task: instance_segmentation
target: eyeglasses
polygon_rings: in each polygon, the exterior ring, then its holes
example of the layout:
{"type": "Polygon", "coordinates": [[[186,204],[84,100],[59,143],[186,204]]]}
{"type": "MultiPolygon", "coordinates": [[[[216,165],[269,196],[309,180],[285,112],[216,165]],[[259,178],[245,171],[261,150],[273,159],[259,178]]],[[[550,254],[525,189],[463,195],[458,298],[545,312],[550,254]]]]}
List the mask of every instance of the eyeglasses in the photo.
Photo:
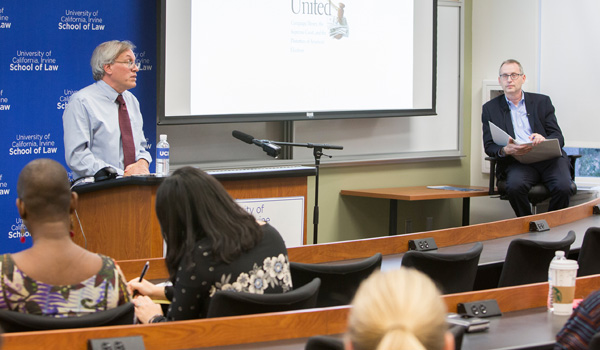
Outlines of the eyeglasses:
{"type": "Polygon", "coordinates": [[[509,76],[512,80],[515,80],[524,74],[513,73],[511,74],[501,74],[500,77],[503,80],[508,80],[509,76]]]}
{"type": "Polygon", "coordinates": [[[139,69],[140,67],[140,63],[133,61],[130,60],[126,61],[114,61],[114,63],[122,63],[127,65],[128,69],[133,69],[134,67],[139,69]]]}

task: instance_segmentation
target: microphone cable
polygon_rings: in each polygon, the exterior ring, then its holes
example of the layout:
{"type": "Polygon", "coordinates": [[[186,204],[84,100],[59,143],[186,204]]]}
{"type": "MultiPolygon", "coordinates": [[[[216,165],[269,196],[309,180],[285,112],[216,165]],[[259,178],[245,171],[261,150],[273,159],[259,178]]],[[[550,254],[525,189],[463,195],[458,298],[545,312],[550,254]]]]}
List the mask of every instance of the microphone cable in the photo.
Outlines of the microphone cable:
{"type": "MultiPolygon", "coordinates": [[[[77,209],[75,209],[74,212],[84,240],[84,247],[87,251],[87,238],[83,229],[81,221],[78,215],[77,209]]],[[[76,184],[74,184],[70,187],[71,191],[76,184]]]]}

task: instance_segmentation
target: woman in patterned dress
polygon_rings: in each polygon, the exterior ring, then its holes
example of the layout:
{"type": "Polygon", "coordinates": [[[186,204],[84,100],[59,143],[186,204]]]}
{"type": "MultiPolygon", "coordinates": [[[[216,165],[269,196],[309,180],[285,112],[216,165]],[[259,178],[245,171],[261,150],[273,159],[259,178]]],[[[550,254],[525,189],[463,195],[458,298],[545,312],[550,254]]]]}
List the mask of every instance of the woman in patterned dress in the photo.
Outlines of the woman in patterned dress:
{"type": "Polygon", "coordinates": [[[36,159],[27,164],[20,174],[18,179],[16,204],[24,225],[21,231],[21,239],[24,243],[27,236],[24,230],[26,226],[33,242],[32,247],[14,254],[5,254],[0,256],[0,281],[1,285],[0,308],[20,312],[57,317],[80,316],[112,308],[130,301],[124,278],[111,258],[90,252],[72,242],[70,230],[71,224],[70,216],[77,206],[77,194],[71,191],[68,177],[64,167],[52,159],[36,159]]]}

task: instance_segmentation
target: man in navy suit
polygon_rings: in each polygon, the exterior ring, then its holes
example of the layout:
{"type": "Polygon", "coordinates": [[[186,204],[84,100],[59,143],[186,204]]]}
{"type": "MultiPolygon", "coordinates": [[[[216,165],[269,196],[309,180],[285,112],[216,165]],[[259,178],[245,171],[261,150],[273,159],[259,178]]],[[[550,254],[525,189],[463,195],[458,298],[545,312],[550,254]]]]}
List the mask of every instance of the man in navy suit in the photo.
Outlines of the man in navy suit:
{"type": "Polygon", "coordinates": [[[522,155],[529,152],[540,143],[546,139],[558,139],[562,149],[564,145],[564,139],[555,115],[555,109],[549,97],[545,95],[525,92],[521,89],[526,79],[522,66],[518,61],[511,59],[503,62],[500,67],[498,80],[503,89],[504,93],[483,105],[482,113],[483,141],[486,154],[490,156],[498,157],[497,168],[497,174],[501,177],[506,176],[506,189],[509,201],[517,216],[532,215],[531,207],[527,197],[528,190],[537,183],[543,182],[550,191],[552,197],[549,204],[549,211],[556,210],[568,207],[571,193],[571,186],[570,163],[566,154],[563,149],[562,156],[547,160],[529,164],[523,164],[516,160],[512,155],[522,155]],[[489,124],[490,121],[509,134],[511,138],[506,146],[501,146],[493,142],[489,124]],[[515,140],[522,142],[532,141],[532,144],[517,144],[515,140]]]}

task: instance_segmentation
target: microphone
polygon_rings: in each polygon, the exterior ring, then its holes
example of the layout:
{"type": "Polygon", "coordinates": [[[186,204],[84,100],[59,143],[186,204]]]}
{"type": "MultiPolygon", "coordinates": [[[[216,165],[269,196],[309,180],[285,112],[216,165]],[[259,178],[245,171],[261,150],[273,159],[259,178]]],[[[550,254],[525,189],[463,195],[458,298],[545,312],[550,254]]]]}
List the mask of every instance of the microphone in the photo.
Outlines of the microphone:
{"type": "Polygon", "coordinates": [[[239,140],[240,140],[248,144],[252,144],[253,142],[253,140],[255,140],[253,136],[246,134],[237,130],[235,130],[232,132],[232,136],[239,140]]]}
{"type": "Polygon", "coordinates": [[[232,131],[232,136],[239,140],[240,140],[248,144],[254,144],[260,147],[270,156],[275,158],[278,157],[281,151],[281,147],[275,144],[268,140],[260,140],[256,139],[252,136],[244,133],[237,130],[232,131]]]}

